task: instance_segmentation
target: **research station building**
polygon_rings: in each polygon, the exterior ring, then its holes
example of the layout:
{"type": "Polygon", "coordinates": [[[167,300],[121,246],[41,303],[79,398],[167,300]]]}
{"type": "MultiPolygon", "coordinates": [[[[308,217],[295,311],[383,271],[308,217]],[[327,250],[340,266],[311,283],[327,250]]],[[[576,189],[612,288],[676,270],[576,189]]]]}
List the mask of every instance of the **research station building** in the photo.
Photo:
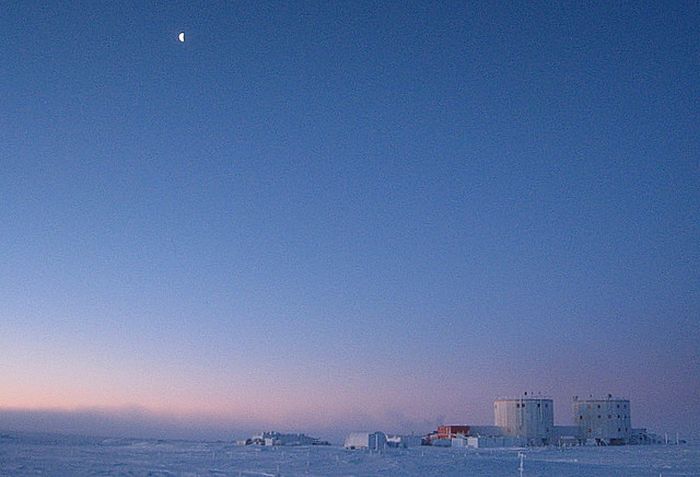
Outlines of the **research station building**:
{"type": "Polygon", "coordinates": [[[626,399],[613,398],[611,394],[604,399],[595,399],[591,397],[587,399],[580,399],[575,395],[573,402],[573,411],[575,424],[579,427],[580,436],[586,440],[591,439],[599,443],[607,445],[622,445],[630,443],[632,432],[630,412],[630,401],[626,399]]]}
{"type": "Polygon", "coordinates": [[[546,445],[550,443],[554,425],[553,399],[538,397],[530,397],[526,394],[519,398],[511,399],[499,399],[494,402],[495,425],[502,429],[504,436],[519,437],[525,439],[528,445],[546,445]]]}

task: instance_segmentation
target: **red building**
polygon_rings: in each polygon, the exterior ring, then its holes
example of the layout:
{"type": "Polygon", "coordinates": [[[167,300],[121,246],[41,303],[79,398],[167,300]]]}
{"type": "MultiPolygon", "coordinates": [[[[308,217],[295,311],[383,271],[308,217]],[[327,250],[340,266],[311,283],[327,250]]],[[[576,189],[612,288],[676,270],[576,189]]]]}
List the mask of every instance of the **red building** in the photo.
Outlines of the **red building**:
{"type": "Polygon", "coordinates": [[[462,425],[442,425],[438,427],[437,432],[435,436],[436,439],[450,439],[458,435],[462,435],[466,436],[469,435],[470,426],[462,425]]]}

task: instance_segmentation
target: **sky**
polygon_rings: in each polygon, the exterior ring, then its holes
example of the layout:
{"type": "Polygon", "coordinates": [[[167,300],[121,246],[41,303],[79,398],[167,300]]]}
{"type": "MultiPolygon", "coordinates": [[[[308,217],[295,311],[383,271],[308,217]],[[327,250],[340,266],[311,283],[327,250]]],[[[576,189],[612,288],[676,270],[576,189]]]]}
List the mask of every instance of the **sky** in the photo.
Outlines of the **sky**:
{"type": "Polygon", "coordinates": [[[225,437],[260,427],[332,435],[360,429],[427,432],[439,423],[492,424],[494,398],[538,391],[555,399],[555,423],[570,424],[572,395],[616,395],[631,399],[633,426],[691,434],[700,418],[700,12],[698,2],[304,2],[42,2],[4,2],[0,32],[0,427],[65,432],[225,437]]]}

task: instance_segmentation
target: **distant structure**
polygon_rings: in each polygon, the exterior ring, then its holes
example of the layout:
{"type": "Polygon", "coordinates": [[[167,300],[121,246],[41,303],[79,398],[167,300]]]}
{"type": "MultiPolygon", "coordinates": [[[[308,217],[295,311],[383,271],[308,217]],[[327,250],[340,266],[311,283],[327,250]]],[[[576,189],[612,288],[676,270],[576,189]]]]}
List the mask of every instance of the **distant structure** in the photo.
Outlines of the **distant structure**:
{"type": "Polygon", "coordinates": [[[623,445],[631,443],[632,432],[630,412],[630,401],[626,399],[615,398],[609,393],[606,398],[595,400],[592,396],[586,399],[580,399],[574,395],[573,404],[574,423],[579,429],[579,437],[588,440],[593,440],[600,445],[623,445]]]}
{"type": "Polygon", "coordinates": [[[553,433],[554,425],[553,399],[538,397],[528,397],[525,392],[522,397],[513,399],[499,399],[494,402],[495,425],[502,429],[504,436],[523,438],[531,446],[549,445],[553,433]]]}
{"type": "Polygon", "coordinates": [[[485,448],[518,447],[523,447],[527,444],[524,439],[519,437],[497,436],[461,436],[451,439],[451,447],[485,448]]]}
{"type": "Polygon", "coordinates": [[[492,437],[496,436],[500,437],[504,435],[502,428],[495,426],[471,425],[439,425],[437,430],[429,434],[426,438],[431,442],[445,440],[449,440],[457,438],[470,436],[483,437],[492,437]]]}
{"type": "MultiPolygon", "coordinates": [[[[668,440],[663,438],[659,435],[650,432],[645,428],[633,428],[632,431],[629,444],[636,445],[664,444],[668,444],[668,440]]],[[[677,435],[676,439],[675,444],[683,444],[687,443],[687,441],[679,439],[677,435]]]]}
{"type": "Polygon", "coordinates": [[[387,447],[387,436],[382,432],[375,432],[371,433],[367,432],[356,432],[348,435],[343,446],[348,449],[367,449],[376,451],[383,450],[387,447]]]}
{"type": "Polygon", "coordinates": [[[423,437],[414,435],[387,435],[387,446],[395,448],[403,448],[414,447],[423,445],[423,437]]]}
{"type": "Polygon", "coordinates": [[[243,441],[239,441],[239,445],[251,445],[274,446],[294,446],[317,445],[329,445],[329,443],[325,441],[321,441],[317,438],[311,437],[304,434],[285,433],[281,433],[274,431],[266,431],[261,433],[243,441]]]}
{"type": "Polygon", "coordinates": [[[552,399],[524,393],[520,398],[496,399],[494,403],[494,416],[495,426],[455,425],[441,425],[424,439],[431,445],[480,448],[485,447],[510,447],[555,445],[559,446],[600,445],[656,444],[664,442],[660,437],[642,428],[631,428],[630,400],[614,397],[610,394],[600,400],[595,398],[579,399],[576,395],[573,400],[573,414],[574,425],[562,426],[554,426],[554,404],[552,399]]]}
{"type": "MultiPolygon", "coordinates": [[[[630,399],[616,398],[611,393],[600,400],[591,396],[586,399],[573,398],[573,425],[554,426],[554,402],[551,398],[525,393],[518,398],[498,399],[494,400],[494,426],[474,425],[439,425],[436,430],[420,439],[415,436],[387,436],[381,432],[369,433],[351,433],[345,441],[345,448],[381,450],[385,447],[403,447],[422,444],[443,447],[466,447],[475,448],[541,446],[551,445],[562,446],[596,445],[601,446],[669,443],[668,435],[664,439],[642,428],[632,428],[630,399]]],[[[676,436],[676,444],[684,442],[676,436]]]]}
{"type": "Polygon", "coordinates": [[[433,437],[433,439],[451,439],[455,438],[459,436],[465,436],[469,435],[470,431],[470,426],[464,425],[441,425],[437,427],[437,431],[433,437]]]}

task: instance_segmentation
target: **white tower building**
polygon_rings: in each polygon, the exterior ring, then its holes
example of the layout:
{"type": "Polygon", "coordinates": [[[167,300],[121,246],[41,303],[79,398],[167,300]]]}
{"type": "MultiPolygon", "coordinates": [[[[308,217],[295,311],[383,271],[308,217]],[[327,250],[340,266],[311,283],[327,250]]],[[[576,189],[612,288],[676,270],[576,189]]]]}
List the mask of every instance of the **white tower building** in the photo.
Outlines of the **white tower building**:
{"type": "Polygon", "coordinates": [[[554,424],[553,399],[538,397],[528,397],[526,392],[522,397],[513,399],[499,399],[494,402],[495,425],[501,428],[504,435],[524,438],[529,445],[544,445],[548,444],[552,435],[554,424]]]}
{"type": "Polygon", "coordinates": [[[573,403],[573,409],[575,425],[579,427],[580,436],[586,439],[594,439],[598,444],[607,445],[621,445],[629,443],[632,430],[630,412],[630,400],[615,398],[609,394],[605,399],[595,399],[591,397],[587,399],[580,399],[575,395],[573,403]]]}

